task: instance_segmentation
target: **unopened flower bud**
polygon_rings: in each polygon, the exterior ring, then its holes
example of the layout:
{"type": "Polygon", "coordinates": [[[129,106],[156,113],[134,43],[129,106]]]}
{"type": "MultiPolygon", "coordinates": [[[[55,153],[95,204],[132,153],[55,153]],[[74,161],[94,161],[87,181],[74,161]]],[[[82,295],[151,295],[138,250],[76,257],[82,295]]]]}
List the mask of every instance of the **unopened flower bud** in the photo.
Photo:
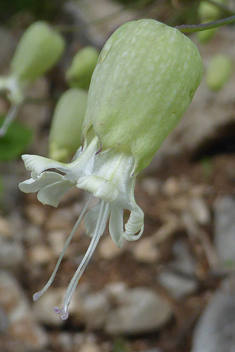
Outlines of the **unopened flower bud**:
{"type": "Polygon", "coordinates": [[[54,65],[60,58],[63,52],[65,45],[63,37],[55,31],[45,22],[39,21],[31,25],[25,32],[23,36],[22,36],[18,45],[11,63],[10,71],[10,75],[17,78],[20,83],[30,83],[42,75],[54,65]]]}
{"type": "Polygon", "coordinates": [[[68,70],[66,74],[66,78],[70,87],[81,88],[88,89],[90,84],[91,77],[96,65],[98,59],[99,53],[97,49],[93,47],[89,46],[84,48],[77,52],[73,59],[71,66],[68,70]]]}
{"type": "MultiPolygon", "coordinates": [[[[221,13],[221,9],[215,4],[205,1],[201,1],[198,8],[198,16],[202,22],[206,22],[213,21],[218,19],[221,13]]],[[[217,3],[222,5],[227,1],[223,0],[214,0],[214,3],[217,3]]]]}
{"type": "Polygon", "coordinates": [[[208,66],[206,74],[206,83],[209,89],[213,91],[217,91],[223,88],[224,84],[228,81],[231,76],[232,71],[233,69],[233,65],[230,58],[226,55],[222,54],[218,54],[218,55],[213,56],[208,66]]]}
{"type": "Polygon", "coordinates": [[[77,151],[81,144],[81,136],[83,120],[85,115],[86,108],[87,102],[87,91],[80,89],[76,89],[74,88],[67,91],[61,96],[56,106],[53,117],[52,124],[50,131],[49,140],[49,157],[56,160],[64,162],[68,161],[73,154],[77,151]]]}
{"type": "Polygon", "coordinates": [[[93,129],[100,142],[101,150],[112,148],[134,155],[135,161],[133,172],[136,173],[148,165],[165,138],[176,125],[188,107],[201,80],[203,67],[201,57],[196,47],[191,40],[176,29],[151,19],[145,19],[127,23],[118,28],[116,32],[109,38],[101,52],[97,65],[93,74],[89,91],[87,112],[84,120],[83,133],[85,144],[89,142],[89,132],[93,129]]]}

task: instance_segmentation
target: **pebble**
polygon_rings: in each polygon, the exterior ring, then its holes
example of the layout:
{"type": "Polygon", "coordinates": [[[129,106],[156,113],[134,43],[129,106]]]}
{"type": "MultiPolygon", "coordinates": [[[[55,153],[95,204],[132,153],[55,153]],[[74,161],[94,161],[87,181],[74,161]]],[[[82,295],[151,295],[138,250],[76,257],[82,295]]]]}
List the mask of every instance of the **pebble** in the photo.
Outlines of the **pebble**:
{"type": "Polygon", "coordinates": [[[105,328],[106,333],[113,335],[118,334],[134,334],[151,332],[159,328],[166,323],[171,316],[172,310],[169,304],[165,301],[156,293],[149,289],[141,287],[127,290],[122,296],[122,301],[120,305],[109,312],[106,323],[105,328]]]}
{"type": "Polygon", "coordinates": [[[98,345],[94,342],[86,342],[80,347],[79,351],[82,352],[101,352],[101,350],[98,345]]]}
{"type": "Polygon", "coordinates": [[[154,241],[153,237],[150,236],[139,240],[138,242],[134,244],[133,249],[132,251],[133,255],[138,262],[147,263],[153,263],[157,261],[158,258],[159,260],[160,255],[158,250],[156,246],[154,245],[154,241]]]}
{"type": "MultiPolygon", "coordinates": [[[[62,251],[64,247],[67,237],[65,232],[60,230],[54,230],[56,231],[49,232],[47,236],[52,252],[54,256],[58,257],[62,251]]],[[[65,258],[68,254],[68,252],[65,252],[65,258]]]]}
{"type": "Polygon", "coordinates": [[[215,246],[218,256],[220,260],[223,264],[228,264],[235,263],[235,198],[232,196],[224,196],[226,197],[217,198],[214,204],[214,220],[215,246]]]}
{"type": "Polygon", "coordinates": [[[174,256],[174,260],[171,263],[171,267],[186,274],[190,275],[194,275],[194,274],[196,270],[196,262],[195,260],[189,251],[189,250],[186,244],[183,240],[177,240],[174,244],[172,248],[172,252],[174,256]]]}
{"type": "Polygon", "coordinates": [[[208,207],[206,203],[203,199],[199,197],[196,197],[191,199],[190,204],[191,211],[197,221],[200,225],[208,225],[210,222],[210,212],[208,207]]]}
{"type": "Polygon", "coordinates": [[[40,225],[39,226],[44,224],[46,219],[46,214],[45,207],[41,206],[43,205],[29,204],[31,205],[26,206],[25,211],[28,218],[30,222],[36,225],[40,225]]]}
{"type": "Polygon", "coordinates": [[[36,245],[28,250],[28,258],[30,262],[36,265],[43,265],[47,264],[51,261],[52,257],[52,252],[47,246],[43,245],[36,245]]]}
{"type": "Polygon", "coordinates": [[[209,302],[201,316],[196,326],[193,337],[193,343],[192,352],[231,352],[235,351],[235,333],[234,335],[235,327],[235,277],[233,276],[224,282],[221,289],[217,290],[209,302]]]}
{"type": "Polygon", "coordinates": [[[113,259],[122,253],[124,248],[118,248],[115,244],[110,236],[106,236],[101,239],[99,244],[98,247],[98,252],[100,256],[102,259],[111,260],[113,259]]]}
{"type": "Polygon", "coordinates": [[[14,269],[16,268],[24,262],[25,258],[25,251],[23,245],[21,241],[12,239],[13,238],[0,237],[0,266],[1,268],[14,269]]]}
{"type": "Polygon", "coordinates": [[[73,225],[73,216],[72,212],[70,208],[65,208],[61,209],[57,209],[53,210],[46,224],[46,230],[49,231],[58,230],[71,231],[68,229],[72,229],[73,225]]]}
{"type": "Polygon", "coordinates": [[[158,194],[161,185],[160,183],[156,178],[146,177],[142,180],[142,186],[145,191],[146,191],[149,196],[154,196],[158,194]]]}
{"type": "Polygon", "coordinates": [[[12,233],[9,222],[4,218],[0,216],[0,236],[10,237],[11,233],[12,233]]]}
{"type": "Polygon", "coordinates": [[[80,285],[76,290],[72,299],[69,311],[72,321],[75,326],[86,325],[90,329],[100,329],[104,326],[110,306],[106,292],[102,291],[91,293],[88,292],[87,288],[80,285]]]}
{"type": "Polygon", "coordinates": [[[88,327],[88,328],[95,329],[100,329],[104,326],[109,310],[109,304],[107,296],[104,291],[102,291],[95,293],[91,293],[85,296],[83,305],[85,322],[88,327]]]}
{"type": "Polygon", "coordinates": [[[23,344],[27,347],[25,351],[27,350],[33,351],[44,347],[47,343],[47,336],[45,332],[38,324],[33,316],[28,300],[19,284],[13,275],[5,271],[0,271],[0,306],[4,311],[7,315],[9,323],[7,328],[6,333],[11,339],[18,341],[19,349],[21,344],[23,344]]]}
{"type": "Polygon", "coordinates": [[[193,293],[196,289],[197,287],[197,283],[195,280],[179,275],[176,274],[167,270],[164,270],[157,275],[157,279],[163,287],[164,287],[168,290],[172,297],[176,298],[178,299],[193,293]]]}
{"type": "Polygon", "coordinates": [[[172,176],[173,177],[169,177],[165,182],[163,186],[163,193],[168,196],[171,197],[172,197],[176,196],[179,192],[180,191],[179,182],[176,178],[172,176]]]}

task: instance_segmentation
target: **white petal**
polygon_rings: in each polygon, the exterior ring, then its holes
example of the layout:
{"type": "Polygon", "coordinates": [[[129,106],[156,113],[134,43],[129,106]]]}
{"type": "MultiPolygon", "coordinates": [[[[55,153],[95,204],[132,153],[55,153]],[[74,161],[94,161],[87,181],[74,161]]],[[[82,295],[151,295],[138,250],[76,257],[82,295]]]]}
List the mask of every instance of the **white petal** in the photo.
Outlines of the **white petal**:
{"type": "Polygon", "coordinates": [[[144,214],[140,207],[137,206],[132,210],[129,218],[128,221],[125,226],[125,231],[123,235],[124,238],[130,241],[134,241],[139,239],[141,236],[143,232],[144,228],[144,214]],[[139,232],[137,235],[135,234],[138,232],[139,232]]]}
{"type": "Polygon", "coordinates": [[[57,207],[62,196],[69,190],[72,185],[69,181],[65,180],[55,182],[41,189],[38,193],[37,197],[39,201],[43,204],[52,205],[50,206],[57,207]]]}
{"type": "Polygon", "coordinates": [[[19,186],[20,190],[23,192],[27,193],[36,192],[45,187],[55,182],[57,182],[63,179],[63,176],[54,172],[44,172],[40,177],[36,179],[32,178],[20,183],[19,186]]]}
{"type": "Polygon", "coordinates": [[[43,157],[34,155],[29,155],[25,154],[27,155],[22,155],[22,158],[25,164],[25,168],[28,170],[32,171],[38,175],[39,175],[44,171],[47,169],[55,168],[62,171],[66,172],[68,168],[66,164],[61,163],[48,158],[43,157]]]}
{"type": "Polygon", "coordinates": [[[111,210],[109,222],[109,231],[112,238],[115,244],[119,247],[121,247],[123,238],[122,237],[124,231],[123,228],[123,209],[119,208],[121,207],[115,208],[117,207],[112,207],[111,210]]]}
{"type": "MultiPolygon", "coordinates": [[[[84,218],[84,221],[87,234],[91,236],[91,238],[94,234],[101,206],[101,202],[99,202],[95,207],[88,211],[84,218]]],[[[103,214],[102,222],[102,226],[100,228],[100,232],[103,233],[105,229],[110,212],[110,207],[109,207],[107,212],[103,214]]]]}
{"type": "Polygon", "coordinates": [[[77,182],[77,187],[85,190],[93,194],[94,196],[103,200],[107,203],[111,203],[112,202],[117,198],[118,194],[118,189],[110,182],[101,177],[95,176],[96,175],[93,175],[89,176],[81,177],[77,182]]]}

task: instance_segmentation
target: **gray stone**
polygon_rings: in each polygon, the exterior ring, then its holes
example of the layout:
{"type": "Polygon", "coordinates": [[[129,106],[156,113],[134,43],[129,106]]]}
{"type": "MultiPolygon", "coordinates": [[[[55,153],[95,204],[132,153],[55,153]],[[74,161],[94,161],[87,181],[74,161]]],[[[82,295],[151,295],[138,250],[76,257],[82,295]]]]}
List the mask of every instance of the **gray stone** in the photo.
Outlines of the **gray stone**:
{"type": "Polygon", "coordinates": [[[228,264],[235,263],[235,198],[231,196],[227,196],[225,197],[217,199],[214,204],[214,210],[215,232],[215,247],[219,258],[223,264],[228,264]]]}
{"type": "Polygon", "coordinates": [[[205,309],[201,317],[196,326],[193,338],[193,343],[192,352],[235,352],[235,333],[234,335],[235,327],[235,281],[234,277],[228,281],[224,282],[222,289],[218,290],[214,295],[205,309]]]}
{"type": "Polygon", "coordinates": [[[197,282],[193,279],[182,276],[166,270],[161,272],[160,272],[157,277],[157,278],[161,285],[165,287],[168,290],[172,297],[177,298],[181,298],[187,295],[191,294],[196,290],[197,286],[197,282]]]}
{"type": "Polygon", "coordinates": [[[25,258],[25,252],[22,244],[19,240],[15,240],[11,238],[0,237],[0,267],[2,268],[13,269],[17,267],[24,262],[25,258]]]}
{"type": "Polygon", "coordinates": [[[171,263],[170,265],[172,268],[182,272],[186,274],[190,275],[194,274],[196,267],[196,263],[194,259],[190,253],[188,248],[185,242],[181,240],[179,240],[174,243],[172,250],[173,254],[175,258],[171,263]]]}
{"type": "Polygon", "coordinates": [[[44,348],[47,343],[47,336],[45,332],[38,324],[33,316],[28,300],[21,287],[13,275],[5,271],[0,271],[0,306],[4,311],[7,316],[8,320],[8,326],[6,332],[7,335],[11,341],[11,339],[17,341],[19,346],[19,351],[22,346],[26,346],[24,351],[28,350],[33,351],[44,348]]]}
{"type": "Polygon", "coordinates": [[[172,310],[169,304],[161,298],[158,294],[151,290],[146,288],[134,288],[126,291],[122,296],[122,301],[117,308],[110,311],[108,315],[105,327],[105,331],[110,334],[135,334],[153,331],[159,328],[166,323],[172,314],[172,310]]]}

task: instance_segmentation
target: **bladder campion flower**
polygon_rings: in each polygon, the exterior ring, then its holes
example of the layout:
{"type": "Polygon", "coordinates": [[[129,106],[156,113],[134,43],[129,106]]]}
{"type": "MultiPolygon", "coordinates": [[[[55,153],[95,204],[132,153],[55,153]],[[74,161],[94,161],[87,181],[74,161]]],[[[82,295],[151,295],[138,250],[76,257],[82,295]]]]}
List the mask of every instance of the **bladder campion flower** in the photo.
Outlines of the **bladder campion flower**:
{"type": "Polygon", "coordinates": [[[20,105],[23,101],[24,97],[24,89],[31,83],[41,76],[47,71],[53,67],[60,58],[64,50],[65,44],[63,37],[49,26],[46,22],[38,21],[29,26],[21,38],[17,47],[10,65],[10,72],[9,76],[0,76],[0,91],[7,91],[7,96],[12,105],[10,110],[0,131],[0,135],[4,135],[6,132],[9,125],[16,115],[20,105]]]}
{"type": "MultiPolygon", "coordinates": [[[[187,108],[200,82],[202,74],[202,61],[196,46],[185,36],[177,30],[153,20],[146,19],[127,23],[121,26],[107,41],[101,53],[92,77],[88,98],[88,104],[83,126],[83,145],[78,151],[73,162],[69,164],[65,164],[38,156],[28,155],[23,156],[26,168],[32,172],[31,178],[20,184],[20,189],[25,192],[38,192],[38,198],[42,203],[57,206],[62,195],[72,186],[83,189],[99,199],[98,204],[86,214],[84,219],[87,232],[92,238],[89,248],[70,283],[65,296],[63,307],[54,309],[65,320],[68,316],[68,306],[77,284],[108,222],[110,235],[117,246],[121,246],[123,239],[136,240],[142,235],[144,224],[144,213],[135,202],[134,193],[135,180],[138,172],[149,164],[156,151],[166,136],[178,122],[187,108]],[[123,213],[125,209],[130,211],[129,219],[124,226],[123,213]]],[[[78,224],[87,209],[86,205],[66,243],[52,276],[43,290],[35,294],[34,299],[38,300],[52,282],[64,253],[78,224]]]]}

